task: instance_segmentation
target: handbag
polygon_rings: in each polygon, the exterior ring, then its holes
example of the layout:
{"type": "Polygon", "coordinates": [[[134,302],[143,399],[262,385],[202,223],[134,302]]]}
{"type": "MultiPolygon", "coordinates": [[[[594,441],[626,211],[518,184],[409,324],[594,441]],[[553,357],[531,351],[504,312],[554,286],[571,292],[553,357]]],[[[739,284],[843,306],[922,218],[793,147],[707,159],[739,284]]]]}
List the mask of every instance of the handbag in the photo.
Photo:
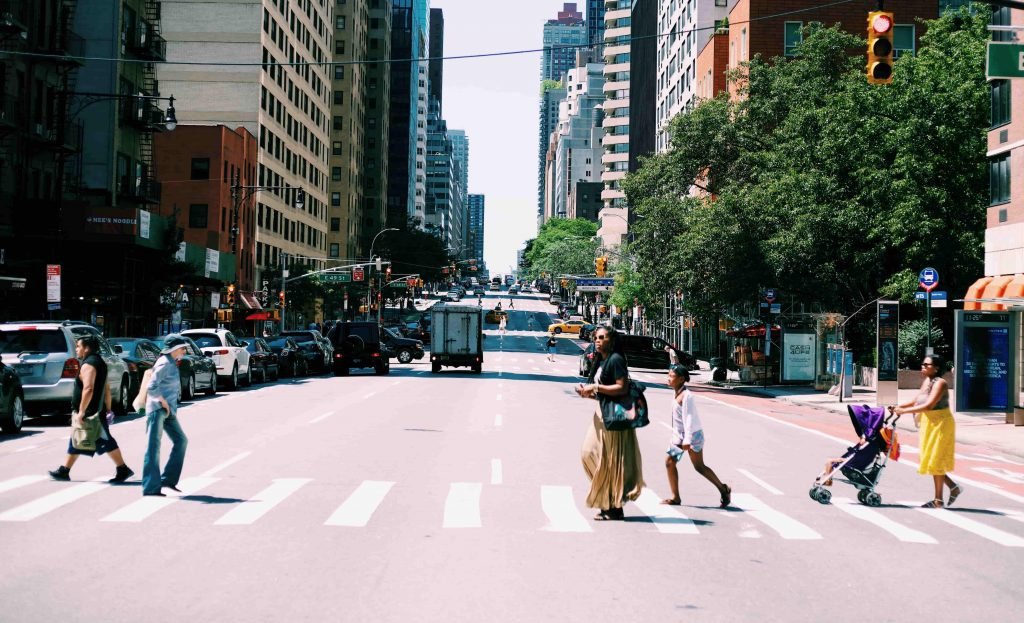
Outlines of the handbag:
{"type": "Polygon", "coordinates": [[[72,415],[71,426],[71,442],[73,447],[78,450],[87,451],[95,451],[97,442],[100,436],[102,429],[99,412],[90,416],[82,417],[76,413],[72,415]]]}
{"type": "Polygon", "coordinates": [[[649,417],[648,404],[644,394],[645,388],[629,378],[626,393],[620,397],[604,401],[601,407],[603,424],[608,431],[618,431],[646,427],[649,423],[649,417]]]}

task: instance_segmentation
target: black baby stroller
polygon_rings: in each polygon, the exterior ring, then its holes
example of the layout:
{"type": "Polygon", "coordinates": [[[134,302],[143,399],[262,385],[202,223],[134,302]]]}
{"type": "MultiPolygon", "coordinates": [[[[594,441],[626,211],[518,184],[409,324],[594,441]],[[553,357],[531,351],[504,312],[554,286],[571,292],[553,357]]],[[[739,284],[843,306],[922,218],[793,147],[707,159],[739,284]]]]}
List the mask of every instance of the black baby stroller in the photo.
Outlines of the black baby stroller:
{"type": "Polygon", "coordinates": [[[849,448],[839,462],[833,462],[832,467],[819,474],[809,492],[810,498],[822,504],[829,504],[832,494],[826,487],[838,473],[843,477],[838,479],[853,485],[858,491],[857,498],[863,504],[874,507],[881,505],[881,496],[875,491],[888,460],[898,460],[900,449],[894,426],[900,415],[886,415],[886,407],[870,407],[866,405],[849,405],[848,409],[854,429],[865,441],[849,448]]]}

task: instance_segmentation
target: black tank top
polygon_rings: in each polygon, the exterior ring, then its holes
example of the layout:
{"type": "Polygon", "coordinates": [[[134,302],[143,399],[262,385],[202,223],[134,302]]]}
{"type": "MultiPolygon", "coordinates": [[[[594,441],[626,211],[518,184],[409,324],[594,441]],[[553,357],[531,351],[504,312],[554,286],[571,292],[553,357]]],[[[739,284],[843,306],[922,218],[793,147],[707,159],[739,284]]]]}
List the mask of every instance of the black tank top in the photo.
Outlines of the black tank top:
{"type": "MultiPolygon", "coordinates": [[[[91,365],[96,370],[93,395],[91,401],[85,414],[87,416],[100,412],[100,406],[104,404],[104,397],[106,389],[107,371],[107,365],[98,354],[90,354],[83,360],[82,365],[91,365]]],[[[75,381],[72,399],[72,410],[77,411],[80,405],[83,391],[83,385],[80,374],[75,381]]]]}

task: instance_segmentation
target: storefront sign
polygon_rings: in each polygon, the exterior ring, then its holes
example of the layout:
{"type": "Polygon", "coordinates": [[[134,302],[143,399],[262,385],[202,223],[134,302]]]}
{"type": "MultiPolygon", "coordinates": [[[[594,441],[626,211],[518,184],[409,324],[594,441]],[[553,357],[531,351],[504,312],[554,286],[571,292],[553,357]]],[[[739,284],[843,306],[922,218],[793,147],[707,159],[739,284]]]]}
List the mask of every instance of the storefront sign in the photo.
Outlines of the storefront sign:
{"type": "Polygon", "coordinates": [[[85,217],[85,224],[84,228],[86,232],[113,235],[135,235],[138,222],[138,210],[129,211],[122,208],[106,207],[86,208],[85,217]]]}
{"type": "Polygon", "coordinates": [[[974,312],[969,313],[957,312],[957,323],[956,402],[958,411],[1009,411],[1015,406],[1011,403],[1014,361],[1011,352],[1015,330],[1009,314],[989,314],[974,312]]]}
{"type": "Polygon", "coordinates": [[[219,271],[219,252],[214,249],[206,248],[206,261],[205,268],[207,277],[215,277],[219,271]]]}
{"type": "MultiPolygon", "coordinates": [[[[46,268],[46,291],[48,303],[60,303],[61,299],[61,265],[48,264],[46,268]]],[[[59,309],[59,305],[56,307],[50,309],[59,309]]]]}
{"type": "Polygon", "coordinates": [[[783,374],[783,381],[813,381],[815,377],[815,367],[816,337],[815,333],[794,333],[787,331],[782,334],[783,374]]]}
{"type": "Polygon", "coordinates": [[[899,304],[895,301],[879,301],[877,308],[877,381],[897,381],[898,371],[898,343],[899,321],[899,304]]]}
{"type": "Polygon", "coordinates": [[[140,209],[138,213],[139,231],[139,236],[144,239],[150,239],[150,229],[151,213],[145,210],[140,209]]]}

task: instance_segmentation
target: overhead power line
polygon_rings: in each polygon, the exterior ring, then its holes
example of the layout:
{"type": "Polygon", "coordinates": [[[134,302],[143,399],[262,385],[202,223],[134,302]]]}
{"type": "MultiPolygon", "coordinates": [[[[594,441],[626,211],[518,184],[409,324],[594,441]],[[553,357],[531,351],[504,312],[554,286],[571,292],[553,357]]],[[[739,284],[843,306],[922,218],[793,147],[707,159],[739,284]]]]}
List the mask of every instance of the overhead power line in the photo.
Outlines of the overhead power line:
{"type": "MultiPolygon", "coordinates": [[[[348,61],[240,62],[202,61],[157,61],[103,57],[75,56],[17,51],[0,51],[0,55],[37,58],[64,59],[72,59],[82,61],[106,62],[131,64],[140,63],[173,66],[248,67],[268,67],[272,66],[289,67],[312,66],[331,67],[335,66],[356,65],[423,63],[434,61],[444,61],[478,59],[541,53],[548,51],[574,49],[590,49],[596,47],[603,47],[607,44],[594,45],[588,43],[502,51],[435,57],[424,57],[401,59],[365,59],[348,61]]],[[[757,17],[744,21],[733,22],[728,25],[740,25],[798,14],[813,12],[853,2],[858,0],[837,0],[828,3],[757,17]]],[[[627,38],[607,46],[622,45],[636,41],[676,36],[686,36],[692,33],[720,28],[719,24],[705,27],[694,27],[687,30],[674,30],[664,33],[627,38]]],[[[1024,3],[999,0],[1004,4],[1024,7],[1024,3]]]]}

